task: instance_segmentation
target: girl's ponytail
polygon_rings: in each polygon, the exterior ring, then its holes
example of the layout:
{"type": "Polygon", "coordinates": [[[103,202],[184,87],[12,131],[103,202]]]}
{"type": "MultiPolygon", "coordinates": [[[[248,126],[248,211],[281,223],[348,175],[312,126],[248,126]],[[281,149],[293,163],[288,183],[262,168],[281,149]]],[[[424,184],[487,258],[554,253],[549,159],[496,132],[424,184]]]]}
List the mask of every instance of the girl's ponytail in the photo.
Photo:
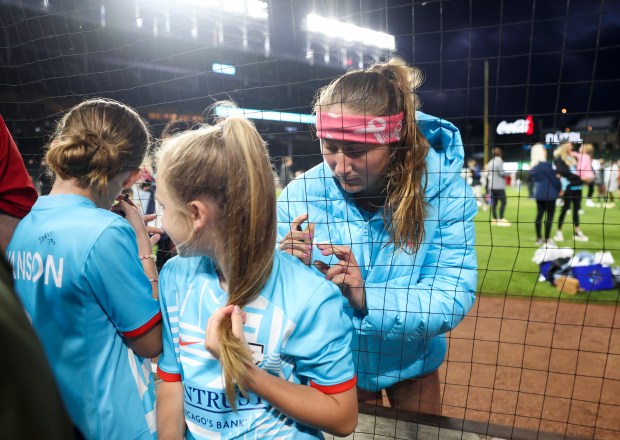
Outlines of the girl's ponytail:
{"type": "MultiPolygon", "coordinates": [[[[227,240],[226,249],[228,265],[228,304],[234,304],[242,308],[257,297],[270,276],[274,257],[276,238],[276,195],[272,167],[265,144],[253,125],[249,121],[239,118],[231,118],[221,123],[228,167],[227,203],[225,209],[224,227],[227,232],[227,240]]],[[[224,319],[219,330],[221,351],[220,360],[223,368],[227,398],[234,410],[235,407],[235,384],[245,395],[248,385],[248,366],[253,363],[251,355],[246,345],[241,343],[232,333],[231,319],[224,319]]]]}

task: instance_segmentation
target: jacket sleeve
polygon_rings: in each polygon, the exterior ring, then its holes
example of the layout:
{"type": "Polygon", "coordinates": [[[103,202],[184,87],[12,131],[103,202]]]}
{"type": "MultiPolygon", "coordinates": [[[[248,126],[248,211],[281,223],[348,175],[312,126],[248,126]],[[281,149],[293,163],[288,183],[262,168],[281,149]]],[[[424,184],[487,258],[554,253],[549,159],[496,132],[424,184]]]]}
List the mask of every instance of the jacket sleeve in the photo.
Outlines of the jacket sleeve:
{"type": "Polygon", "coordinates": [[[1,115],[0,116],[0,213],[5,213],[13,217],[20,219],[26,216],[37,199],[38,195],[36,190],[28,173],[21,155],[1,115]]]}
{"type": "Polygon", "coordinates": [[[379,331],[387,340],[421,338],[430,338],[451,330],[464,318],[474,304],[477,285],[477,261],[475,249],[475,233],[473,219],[477,212],[476,203],[471,189],[464,180],[456,180],[438,195],[439,199],[426,222],[427,235],[424,241],[429,245],[423,245],[415,258],[414,266],[409,276],[390,279],[387,284],[366,284],[367,315],[353,318],[360,320],[356,325],[362,333],[375,334],[379,331]]]}
{"type": "Polygon", "coordinates": [[[583,180],[577,175],[571,172],[570,167],[561,159],[555,159],[554,163],[556,167],[558,174],[567,179],[571,185],[578,185],[583,183],[583,180]]]}
{"type": "Polygon", "coordinates": [[[556,173],[552,170],[549,177],[550,182],[553,187],[559,192],[560,192],[562,188],[562,184],[556,173]]]}

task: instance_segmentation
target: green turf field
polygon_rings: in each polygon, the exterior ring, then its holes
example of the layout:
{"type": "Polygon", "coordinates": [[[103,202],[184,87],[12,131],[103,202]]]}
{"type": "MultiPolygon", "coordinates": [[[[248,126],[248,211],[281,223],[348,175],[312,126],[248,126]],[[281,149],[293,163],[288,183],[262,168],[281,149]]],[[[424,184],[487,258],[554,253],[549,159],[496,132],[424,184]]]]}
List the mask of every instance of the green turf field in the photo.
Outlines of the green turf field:
{"type": "MultiPolygon", "coordinates": [[[[561,294],[547,282],[538,282],[538,266],[531,261],[537,247],[534,225],[536,210],[535,202],[527,197],[527,192],[524,188],[521,196],[513,189],[509,189],[505,217],[513,223],[511,227],[500,227],[491,224],[490,206],[487,212],[481,210],[475,219],[476,227],[476,239],[479,267],[479,293],[518,296],[530,296],[607,302],[611,301],[616,302],[620,298],[618,289],[605,291],[595,291],[573,295],[561,294]]],[[[577,251],[611,251],[616,265],[620,266],[620,203],[613,208],[591,208],[583,207],[585,214],[580,217],[582,231],[590,238],[589,242],[574,242],[572,238],[572,218],[570,213],[567,214],[563,231],[565,240],[557,246],[573,248],[577,251]]],[[[557,206],[552,234],[557,230],[557,218],[561,209],[557,206]]]]}

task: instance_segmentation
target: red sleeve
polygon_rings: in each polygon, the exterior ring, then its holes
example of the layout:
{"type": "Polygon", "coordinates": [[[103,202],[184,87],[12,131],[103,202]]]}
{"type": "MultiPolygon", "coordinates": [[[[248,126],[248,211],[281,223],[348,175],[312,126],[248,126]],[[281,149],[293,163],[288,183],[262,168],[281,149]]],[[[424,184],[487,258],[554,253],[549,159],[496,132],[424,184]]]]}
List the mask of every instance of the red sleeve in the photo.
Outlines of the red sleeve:
{"type": "Polygon", "coordinates": [[[356,385],[356,375],[353,378],[345,382],[338,384],[326,386],[320,385],[312,381],[310,382],[310,386],[317,389],[325,394],[336,394],[341,393],[347,391],[352,388],[356,385]]]}
{"type": "Polygon", "coordinates": [[[20,219],[27,215],[38,196],[37,192],[27,171],[20,153],[1,115],[0,118],[0,211],[20,219]]]}
{"type": "Polygon", "coordinates": [[[124,336],[128,338],[134,338],[142,335],[149,331],[152,328],[161,321],[162,317],[161,313],[159,310],[155,316],[154,316],[142,326],[136,329],[123,333],[124,336]]]}
{"type": "Polygon", "coordinates": [[[160,378],[161,379],[166,382],[178,382],[182,380],[181,375],[177,373],[176,374],[164,372],[158,365],[157,369],[157,373],[160,378]]]}

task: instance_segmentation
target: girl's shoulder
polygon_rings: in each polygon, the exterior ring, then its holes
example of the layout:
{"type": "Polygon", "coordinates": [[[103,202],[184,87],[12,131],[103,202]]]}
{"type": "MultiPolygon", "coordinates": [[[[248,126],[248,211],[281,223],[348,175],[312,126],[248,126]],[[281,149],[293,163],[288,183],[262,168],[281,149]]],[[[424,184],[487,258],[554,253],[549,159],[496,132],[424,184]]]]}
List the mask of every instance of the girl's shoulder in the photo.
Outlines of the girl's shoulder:
{"type": "Polygon", "coordinates": [[[276,290],[282,289],[282,293],[289,296],[291,292],[296,292],[294,296],[306,299],[318,292],[325,291],[338,290],[337,286],[326,280],[324,276],[302,263],[299,259],[284,252],[277,250],[274,257],[274,264],[271,277],[263,291],[276,288],[276,290]]]}
{"type": "Polygon", "coordinates": [[[202,256],[188,257],[181,257],[177,255],[167,261],[162,268],[159,275],[160,280],[164,280],[168,281],[173,280],[176,284],[184,282],[191,282],[191,280],[199,274],[206,273],[213,269],[213,265],[210,259],[202,256]]]}

